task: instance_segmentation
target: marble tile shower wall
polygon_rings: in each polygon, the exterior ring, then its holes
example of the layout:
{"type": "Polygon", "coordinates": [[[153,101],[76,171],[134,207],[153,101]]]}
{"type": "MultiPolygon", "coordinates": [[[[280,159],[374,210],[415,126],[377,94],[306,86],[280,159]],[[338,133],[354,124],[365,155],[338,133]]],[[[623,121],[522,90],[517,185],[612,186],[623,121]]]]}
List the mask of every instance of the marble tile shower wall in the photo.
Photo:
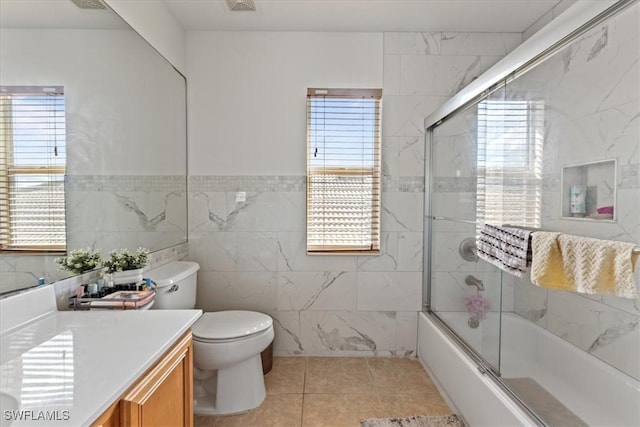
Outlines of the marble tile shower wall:
{"type": "MultiPolygon", "coordinates": [[[[504,94],[507,100],[535,99],[544,102],[545,114],[542,203],[542,228],[591,237],[640,243],[640,98],[639,63],[640,51],[637,28],[640,6],[636,5],[599,26],[559,53],[509,84],[504,94]],[[561,171],[563,166],[617,158],[616,222],[561,218],[561,171]]],[[[432,277],[438,289],[433,302],[439,310],[463,311],[462,297],[471,291],[461,282],[466,272],[475,272],[495,287],[486,291],[492,302],[498,301],[495,286],[502,281],[502,310],[515,312],[633,377],[640,378],[640,301],[608,296],[593,296],[548,290],[533,285],[527,277],[520,279],[501,273],[482,261],[475,263],[463,261],[457,254],[460,241],[474,233],[474,225],[451,221],[435,221],[433,232],[432,277]]],[[[477,118],[475,109],[469,109],[436,129],[433,207],[435,215],[475,221],[476,132],[477,118]]],[[[614,183],[602,181],[599,191],[606,190],[613,196],[614,183]]],[[[640,271],[636,271],[637,280],[640,284],[640,271]]]]}
{"type": "MultiPolygon", "coordinates": [[[[546,104],[545,151],[543,201],[543,228],[579,235],[640,243],[640,78],[640,43],[637,25],[640,15],[640,5],[636,4],[593,30],[551,59],[514,82],[509,92],[514,96],[525,94],[545,99],[546,104]],[[617,158],[617,222],[601,222],[560,219],[561,206],[560,171],[563,165],[617,158]]],[[[519,314],[635,378],[640,378],[640,299],[633,300],[608,296],[592,296],[541,289],[525,279],[515,285],[515,311],[519,314]]],[[[640,284],[640,271],[636,271],[636,281],[640,284]]],[[[612,193],[613,184],[607,187],[612,193]]]]}
{"type": "Polygon", "coordinates": [[[238,309],[258,310],[272,314],[276,324],[276,354],[338,355],[370,355],[415,354],[416,344],[417,315],[422,303],[422,258],[423,236],[424,170],[425,161],[423,119],[444,101],[520,43],[521,34],[401,33],[385,33],[384,38],[383,182],[381,232],[382,246],[380,256],[307,256],[305,248],[305,176],[226,176],[210,175],[189,177],[189,200],[190,258],[200,263],[198,305],[205,310],[238,309]]]}
{"type": "MultiPolygon", "coordinates": [[[[398,103],[397,109],[390,114],[398,115],[400,125],[389,130],[395,135],[385,140],[390,151],[395,149],[400,155],[410,149],[420,149],[419,155],[424,157],[423,127],[424,111],[433,109],[456,93],[521,43],[521,34],[402,33],[385,34],[385,112],[395,107],[394,102],[398,103]]],[[[431,303],[441,310],[465,310],[464,297],[476,291],[464,284],[464,278],[471,273],[485,283],[486,293],[492,304],[491,310],[500,310],[501,279],[497,269],[475,262],[464,261],[457,252],[462,239],[474,236],[474,227],[457,222],[441,221],[432,228],[432,244],[434,249],[432,263],[432,281],[439,283],[438,291],[431,303]]],[[[475,150],[474,139],[465,137],[472,121],[463,118],[456,129],[448,128],[452,133],[441,146],[437,165],[441,170],[434,171],[436,179],[432,200],[437,210],[434,214],[460,219],[475,220],[475,169],[471,165],[475,150]]],[[[503,308],[512,309],[512,287],[505,283],[502,301],[503,308]]],[[[404,170],[391,163],[386,165],[391,173],[404,170]]]]}
{"type": "MultiPolygon", "coordinates": [[[[483,295],[489,300],[490,306],[489,311],[513,311],[514,289],[512,280],[504,280],[499,269],[488,263],[479,260],[473,261],[464,260],[460,254],[459,248],[464,239],[475,238],[476,228],[474,222],[476,218],[476,145],[477,109],[471,108],[445,122],[434,131],[432,172],[434,177],[433,192],[431,199],[433,216],[448,218],[432,221],[432,239],[431,276],[432,284],[431,303],[434,310],[439,311],[466,312],[465,298],[476,293],[476,288],[468,286],[465,282],[466,275],[472,275],[484,283],[483,295]]],[[[488,329],[493,329],[494,324],[489,323],[488,329]]],[[[498,332],[496,324],[492,332],[498,332]]],[[[463,334],[465,331],[456,331],[463,334]]]]}

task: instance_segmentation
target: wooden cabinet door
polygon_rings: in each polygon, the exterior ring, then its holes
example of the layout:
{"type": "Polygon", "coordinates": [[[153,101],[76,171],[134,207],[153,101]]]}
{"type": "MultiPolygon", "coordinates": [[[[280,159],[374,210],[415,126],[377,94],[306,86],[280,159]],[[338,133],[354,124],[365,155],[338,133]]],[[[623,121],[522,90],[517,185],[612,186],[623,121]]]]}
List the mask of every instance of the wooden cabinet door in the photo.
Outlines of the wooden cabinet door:
{"type": "Polygon", "coordinates": [[[120,427],[120,402],[118,401],[113,404],[95,421],[91,425],[91,427],[120,427]]]}
{"type": "Polygon", "coordinates": [[[167,353],[163,358],[140,379],[120,400],[121,423],[125,426],[150,426],[159,427],[164,426],[171,427],[182,426],[193,427],[193,375],[192,370],[193,350],[190,330],[167,353]]]}

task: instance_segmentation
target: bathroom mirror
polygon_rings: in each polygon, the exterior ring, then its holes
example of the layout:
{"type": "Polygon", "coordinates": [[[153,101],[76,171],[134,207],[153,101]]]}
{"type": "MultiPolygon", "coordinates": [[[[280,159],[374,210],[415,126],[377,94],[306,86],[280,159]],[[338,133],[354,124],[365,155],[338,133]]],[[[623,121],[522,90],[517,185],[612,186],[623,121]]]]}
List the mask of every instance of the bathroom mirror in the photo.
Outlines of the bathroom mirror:
{"type": "MultiPolygon", "coordinates": [[[[66,172],[64,180],[64,194],[66,210],[66,249],[88,248],[100,249],[105,257],[112,249],[146,247],[152,252],[186,242],[187,230],[186,165],[186,80],[174,67],[108,7],[91,9],[99,2],[75,0],[1,0],[0,5],[0,85],[7,87],[24,86],[52,86],[64,88],[66,140],[66,172]]],[[[3,251],[0,255],[0,293],[35,285],[39,276],[50,282],[71,275],[57,270],[55,259],[61,254],[37,255],[3,251]]]]}

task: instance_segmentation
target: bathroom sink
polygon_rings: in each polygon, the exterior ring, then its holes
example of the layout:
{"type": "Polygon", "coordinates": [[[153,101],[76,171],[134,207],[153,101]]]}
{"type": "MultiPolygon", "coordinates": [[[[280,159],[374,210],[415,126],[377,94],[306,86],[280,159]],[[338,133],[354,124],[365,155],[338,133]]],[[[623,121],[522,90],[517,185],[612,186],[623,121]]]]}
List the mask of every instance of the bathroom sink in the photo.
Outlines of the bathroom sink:
{"type": "Polygon", "coordinates": [[[12,423],[13,419],[10,415],[10,411],[15,411],[19,409],[18,400],[9,394],[0,391],[0,413],[2,417],[0,423],[3,426],[8,426],[12,423]]]}

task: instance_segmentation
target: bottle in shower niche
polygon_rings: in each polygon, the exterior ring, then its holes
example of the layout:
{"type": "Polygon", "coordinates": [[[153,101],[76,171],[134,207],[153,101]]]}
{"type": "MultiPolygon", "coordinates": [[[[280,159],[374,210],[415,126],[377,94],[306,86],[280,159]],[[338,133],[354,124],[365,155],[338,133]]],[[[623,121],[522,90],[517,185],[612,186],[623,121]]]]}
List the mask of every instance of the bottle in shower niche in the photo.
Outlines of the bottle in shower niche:
{"type": "Polygon", "coordinates": [[[586,213],[586,199],[587,187],[583,185],[575,185],[570,187],[570,212],[573,217],[584,217],[586,213]]]}

